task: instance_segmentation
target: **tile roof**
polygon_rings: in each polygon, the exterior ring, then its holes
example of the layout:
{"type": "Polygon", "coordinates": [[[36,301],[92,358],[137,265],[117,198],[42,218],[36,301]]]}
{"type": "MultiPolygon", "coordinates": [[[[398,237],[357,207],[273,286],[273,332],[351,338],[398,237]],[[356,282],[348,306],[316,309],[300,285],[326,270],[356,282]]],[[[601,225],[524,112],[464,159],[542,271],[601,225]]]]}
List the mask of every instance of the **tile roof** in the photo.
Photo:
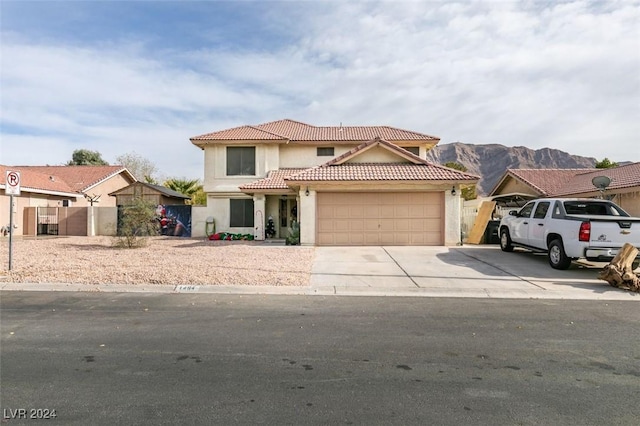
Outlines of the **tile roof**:
{"type": "Polygon", "coordinates": [[[428,163],[344,163],[337,165],[322,165],[311,168],[285,178],[285,181],[305,182],[316,181],[416,181],[420,180],[433,181],[470,182],[478,181],[478,177],[452,169],[428,163]]]}
{"type": "Polygon", "coordinates": [[[614,190],[633,187],[640,187],[640,162],[630,164],[613,168],[592,170],[586,173],[581,173],[576,175],[559,188],[552,195],[559,196],[588,193],[596,192],[598,191],[591,181],[595,176],[606,176],[610,178],[611,182],[607,190],[614,190]]]}
{"type": "Polygon", "coordinates": [[[19,166],[20,169],[33,171],[39,173],[56,176],[63,180],[72,188],[77,192],[83,192],[113,176],[123,172],[135,182],[135,178],[122,166],[118,165],[94,166],[88,165],[86,166],[19,166]]]}
{"type": "MultiPolygon", "coordinates": [[[[508,169],[505,177],[510,175],[522,181],[538,191],[542,195],[549,195],[553,194],[574,177],[578,174],[587,173],[594,169],[581,169],[508,169]]],[[[496,186],[494,192],[504,180],[504,177],[496,186]]]]}
{"type": "Polygon", "coordinates": [[[289,188],[284,179],[289,176],[307,170],[303,168],[284,168],[282,169],[269,171],[267,177],[247,184],[242,185],[238,188],[242,190],[288,190],[289,188]]]}
{"type": "Polygon", "coordinates": [[[29,192],[37,192],[56,193],[61,195],[78,197],[80,194],[58,175],[43,173],[25,167],[5,166],[0,165],[0,184],[5,185],[6,171],[8,170],[20,172],[20,186],[22,191],[29,192]]]}
{"type": "Polygon", "coordinates": [[[612,180],[608,190],[620,189],[634,187],[640,187],[640,162],[639,162],[613,168],[601,169],[509,169],[490,193],[495,193],[509,176],[520,180],[539,192],[543,196],[564,196],[581,194],[596,193],[597,190],[591,181],[595,176],[607,176],[612,180]]]}
{"type": "Polygon", "coordinates": [[[480,177],[453,169],[430,163],[418,156],[388,141],[376,137],[363,143],[347,152],[321,165],[303,171],[285,178],[285,181],[380,181],[417,180],[467,182],[476,182],[480,177]],[[403,158],[405,162],[389,163],[352,163],[346,162],[374,147],[379,147],[397,154],[399,158],[403,158]]]}
{"type": "Polygon", "coordinates": [[[190,138],[193,144],[200,146],[204,145],[209,141],[250,140],[280,140],[284,142],[320,142],[324,141],[333,142],[342,142],[364,141],[379,137],[387,140],[428,141],[435,144],[439,141],[437,137],[387,126],[331,126],[319,127],[287,119],[257,125],[247,125],[197,136],[190,138]]]}

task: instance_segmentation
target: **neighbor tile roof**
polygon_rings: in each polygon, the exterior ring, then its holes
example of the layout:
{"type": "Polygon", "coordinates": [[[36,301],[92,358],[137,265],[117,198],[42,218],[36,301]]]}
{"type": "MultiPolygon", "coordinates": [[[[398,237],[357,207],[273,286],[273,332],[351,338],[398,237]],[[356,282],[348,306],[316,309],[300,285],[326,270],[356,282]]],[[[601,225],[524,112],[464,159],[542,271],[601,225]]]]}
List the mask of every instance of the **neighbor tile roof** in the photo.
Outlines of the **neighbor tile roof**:
{"type": "Polygon", "coordinates": [[[289,176],[307,170],[303,168],[284,168],[282,169],[269,171],[267,177],[247,184],[242,185],[238,188],[242,190],[285,190],[289,189],[284,179],[289,176]]]}
{"type": "Polygon", "coordinates": [[[599,190],[592,184],[592,179],[597,176],[606,176],[611,179],[611,183],[606,190],[613,190],[632,187],[640,187],[640,162],[630,164],[613,168],[603,169],[597,169],[583,173],[577,174],[554,192],[552,195],[557,196],[561,196],[595,192],[599,190]]]}
{"type": "MultiPolygon", "coordinates": [[[[511,175],[535,189],[543,195],[548,195],[553,194],[574,177],[578,174],[583,173],[588,173],[594,169],[581,169],[507,169],[507,175],[511,175]]],[[[499,184],[503,182],[502,179],[499,184]]]]}
{"type": "Polygon", "coordinates": [[[432,181],[473,182],[477,181],[478,177],[452,169],[428,163],[345,163],[337,165],[322,165],[311,168],[285,178],[285,181],[302,181],[306,182],[313,181],[410,181],[425,180],[432,181]]]}
{"type": "Polygon", "coordinates": [[[200,146],[209,141],[250,140],[276,140],[298,142],[316,142],[365,141],[378,137],[388,140],[395,140],[428,141],[437,143],[439,138],[421,133],[385,126],[331,126],[319,127],[287,119],[256,125],[247,125],[197,136],[190,138],[193,144],[200,146]]]}
{"type": "Polygon", "coordinates": [[[28,168],[11,166],[4,166],[0,165],[0,184],[5,185],[6,173],[7,170],[20,172],[20,186],[22,191],[29,192],[42,192],[55,193],[68,196],[79,196],[79,194],[58,175],[41,173],[28,168]]]}
{"type": "Polygon", "coordinates": [[[56,176],[63,180],[76,192],[83,192],[95,185],[117,174],[124,172],[135,182],[135,178],[124,167],[119,165],[109,166],[89,166],[19,166],[18,168],[22,170],[27,170],[47,175],[56,176]]]}
{"type": "Polygon", "coordinates": [[[612,180],[608,190],[635,187],[640,187],[640,161],[619,167],[604,169],[529,169],[508,169],[504,176],[491,192],[493,195],[505,180],[509,176],[520,180],[539,192],[543,196],[565,196],[598,192],[591,180],[597,176],[607,176],[612,180]]]}

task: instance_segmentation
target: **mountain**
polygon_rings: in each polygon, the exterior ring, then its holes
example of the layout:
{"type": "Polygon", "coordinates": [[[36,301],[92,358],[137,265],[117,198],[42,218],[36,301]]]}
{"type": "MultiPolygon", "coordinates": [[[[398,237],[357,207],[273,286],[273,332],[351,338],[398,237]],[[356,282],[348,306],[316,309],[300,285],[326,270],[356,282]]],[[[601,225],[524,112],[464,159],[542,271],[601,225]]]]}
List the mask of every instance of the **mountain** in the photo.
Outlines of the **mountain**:
{"type": "Polygon", "coordinates": [[[488,195],[507,169],[548,168],[593,168],[596,162],[595,158],[572,155],[556,149],[546,148],[535,150],[524,147],[508,147],[497,144],[487,144],[479,145],[456,142],[448,144],[437,145],[427,152],[426,159],[431,162],[439,164],[454,162],[464,165],[470,173],[480,176],[481,178],[477,186],[477,195],[488,195]]]}

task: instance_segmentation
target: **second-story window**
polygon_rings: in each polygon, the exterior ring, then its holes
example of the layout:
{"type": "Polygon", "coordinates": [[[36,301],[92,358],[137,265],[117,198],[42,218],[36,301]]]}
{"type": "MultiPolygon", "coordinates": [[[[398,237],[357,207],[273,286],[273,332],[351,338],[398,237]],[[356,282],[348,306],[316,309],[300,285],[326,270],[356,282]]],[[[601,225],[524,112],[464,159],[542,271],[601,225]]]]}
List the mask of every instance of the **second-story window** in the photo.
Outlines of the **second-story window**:
{"type": "Polygon", "coordinates": [[[415,155],[419,156],[419,147],[402,147],[406,150],[410,152],[415,155]]]}
{"type": "Polygon", "coordinates": [[[317,150],[317,156],[334,156],[334,147],[318,147],[317,150]]]}
{"type": "Polygon", "coordinates": [[[227,147],[227,176],[239,176],[246,175],[251,176],[255,175],[255,147],[227,147]]]}

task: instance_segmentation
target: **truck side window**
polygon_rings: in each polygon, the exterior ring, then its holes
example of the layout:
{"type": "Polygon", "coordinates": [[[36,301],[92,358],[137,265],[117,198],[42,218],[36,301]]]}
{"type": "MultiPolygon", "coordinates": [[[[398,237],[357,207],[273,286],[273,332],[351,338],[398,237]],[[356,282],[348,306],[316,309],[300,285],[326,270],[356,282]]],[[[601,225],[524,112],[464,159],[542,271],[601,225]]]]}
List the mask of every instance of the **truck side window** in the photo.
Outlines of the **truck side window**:
{"type": "Polygon", "coordinates": [[[527,218],[531,216],[531,213],[533,209],[534,203],[529,203],[523,207],[518,214],[519,217],[527,217],[527,218]]]}
{"type": "Polygon", "coordinates": [[[534,218],[541,219],[545,217],[551,203],[547,202],[539,202],[537,206],[534,214],[534,218]]]}

